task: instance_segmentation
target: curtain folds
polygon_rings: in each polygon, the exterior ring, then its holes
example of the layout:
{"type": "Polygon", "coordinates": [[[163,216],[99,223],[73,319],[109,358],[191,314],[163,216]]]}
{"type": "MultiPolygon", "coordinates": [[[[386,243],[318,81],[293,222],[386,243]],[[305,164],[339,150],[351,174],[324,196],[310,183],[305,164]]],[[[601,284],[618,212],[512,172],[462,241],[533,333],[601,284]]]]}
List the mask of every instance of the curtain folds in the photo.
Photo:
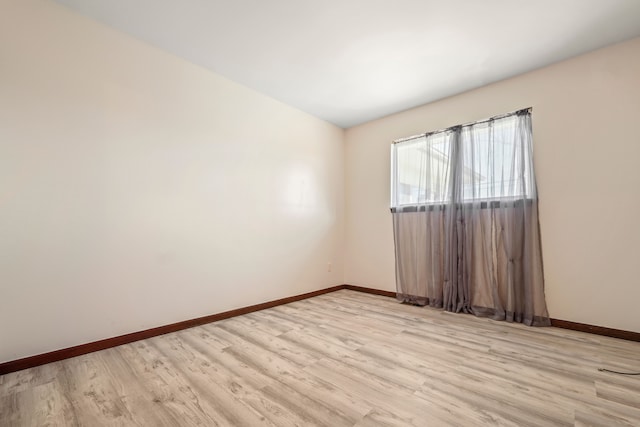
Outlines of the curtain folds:
{"type": "Polygon", "coordinates": [[[550,324],[545,299],[537,198],[532,156],[532,138],[530,109],[471,125],[461,126],[395,143],[392,148],[392,205],[396,260],[397,294],[402,301],[441,308],[453,312],[462,312],[503,320],[541,326],[550,324]]]}

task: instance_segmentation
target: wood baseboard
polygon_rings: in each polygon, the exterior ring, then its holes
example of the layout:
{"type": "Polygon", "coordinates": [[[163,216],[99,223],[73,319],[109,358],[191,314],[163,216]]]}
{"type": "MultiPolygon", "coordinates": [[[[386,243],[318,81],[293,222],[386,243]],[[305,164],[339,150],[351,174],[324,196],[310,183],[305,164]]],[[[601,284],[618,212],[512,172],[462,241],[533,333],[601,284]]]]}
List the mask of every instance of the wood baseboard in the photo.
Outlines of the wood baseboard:
{"type": "MultiPolygon", "coordinates": [[[[343,284],[307,293],[223,312],[123,335],[28,357],[11,361],[0,363],[0,375],[38,366],[137,341],[237,316],[301,300],[344,289],[388,297],[396,298],[395,292],[347,284],[343,284]]],[[[633,341],[640,342],[640,333],[574,322],[551,318],[551,324],[555,327],[633,341]]]]}
{"type": "Polygon", "coordinates": [[[555,327],[572,330],[610,337],[632,341],[640,342],[640,333],[631,331],[622,330],[599,326],[587,324],[552,318],[551,319],[551,325],[555,327]]]}
{"type": "Polygon", "coordinates": [[[384,296],[394,298],[396,297],[396,292],[370,288],[353,285],[345,284],[342,289],[346,289],[360,292],[367,293],[384,296]]]}
{"type": "Polygon", "coordinates": [[[285,304],[344,289],[344,285],[338,285],[332,287],[250,306],[184,321],[136,332],[58,350],[6,362],[0,364],[0,375],[46,364],[129,343],[213,322],[285,304]]]}

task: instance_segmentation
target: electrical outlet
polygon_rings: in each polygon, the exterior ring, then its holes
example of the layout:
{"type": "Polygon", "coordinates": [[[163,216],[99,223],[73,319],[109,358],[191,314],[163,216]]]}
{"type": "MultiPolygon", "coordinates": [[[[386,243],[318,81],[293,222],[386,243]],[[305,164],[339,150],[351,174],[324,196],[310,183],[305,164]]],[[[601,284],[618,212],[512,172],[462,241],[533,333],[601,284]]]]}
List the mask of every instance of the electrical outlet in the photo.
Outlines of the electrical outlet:
{"type": "Polygon", "coordinates": [[[332,270],[332,264],[333,263],[329,262],[327,264],[327,272],[331,272],[332,270]]]}

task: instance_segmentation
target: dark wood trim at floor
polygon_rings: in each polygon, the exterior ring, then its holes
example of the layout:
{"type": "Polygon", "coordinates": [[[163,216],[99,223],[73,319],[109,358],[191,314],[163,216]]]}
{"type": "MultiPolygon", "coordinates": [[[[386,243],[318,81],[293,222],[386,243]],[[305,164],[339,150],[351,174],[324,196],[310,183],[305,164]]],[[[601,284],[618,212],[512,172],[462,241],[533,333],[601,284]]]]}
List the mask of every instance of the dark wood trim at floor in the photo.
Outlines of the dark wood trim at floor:
{"type": "Polygon", "coordinates": [[[338,285],[332,287],[250,306],[240,308],[224,312],[188,320],[132,333],[75,346],[11,361],[0,363],[0,375],[50,363],[125,344],[209,323],[273,307],[344,289],[344,285],[338,285]]]}
{"type": "Polygon", "coordinates": [[[589,333],[599,335],[622,339],[632,341],[640,342],[640,333],[636,332],[616,329],[605,327],[586,324],[564,320],[551,318],[551,325],[555,327],[589,333]]]}
{"type": "Polygon", "coordinates": [[[345,289],[362,292],[367,293],[384,296],[394,298],[396,298],[396,292],[370,288],[352,285],[346,284],[342,286],[344,290],[345,289]]]}
{"type": "MultiPolygon", "coordinates": [[[[347,284],[343,284],[307,293],[254,305],[193,319],[97,341],[42,354],[32,356],[8,362],[0,363],[0,375],[38,366],[129,343],[193,327],[289,303],[344,289],[373,294],[393,298],[397,297],[395,292],[347,284]]],[[[555,327],[633,341],[640,342],[640,333],[592,325],[551,318],[551,324],[555,327]]]]}

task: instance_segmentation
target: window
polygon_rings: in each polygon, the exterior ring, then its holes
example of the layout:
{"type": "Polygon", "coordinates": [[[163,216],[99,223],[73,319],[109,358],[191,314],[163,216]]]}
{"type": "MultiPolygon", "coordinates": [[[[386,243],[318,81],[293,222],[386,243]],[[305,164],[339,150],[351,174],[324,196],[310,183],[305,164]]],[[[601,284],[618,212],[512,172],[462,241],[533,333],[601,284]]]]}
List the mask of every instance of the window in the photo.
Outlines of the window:
{"type": "Polygon", "coordinates": [[[459,126],[446,130],[397,141],[392,146],[391,208],[400,208],[421,205],[484,201],[524,199],[533,198],[535,190],[532,177],[531,140],[523,145],[522,140],[528,134],[523,134],[517,114],[506,117],[466,126],[459,126]]]}
{"type": "Polygon", "coordinates": [[[391,176],[391,198],[396,268],[397,297],[403,301],[421,305],[427,304],[454,312],[463,312],[533,325],[550,325],[545,299],[536,189],[533,169],[531,111],[527,109],[472,124],[459,126],[398,141],[392,145],[391,176]]]}

